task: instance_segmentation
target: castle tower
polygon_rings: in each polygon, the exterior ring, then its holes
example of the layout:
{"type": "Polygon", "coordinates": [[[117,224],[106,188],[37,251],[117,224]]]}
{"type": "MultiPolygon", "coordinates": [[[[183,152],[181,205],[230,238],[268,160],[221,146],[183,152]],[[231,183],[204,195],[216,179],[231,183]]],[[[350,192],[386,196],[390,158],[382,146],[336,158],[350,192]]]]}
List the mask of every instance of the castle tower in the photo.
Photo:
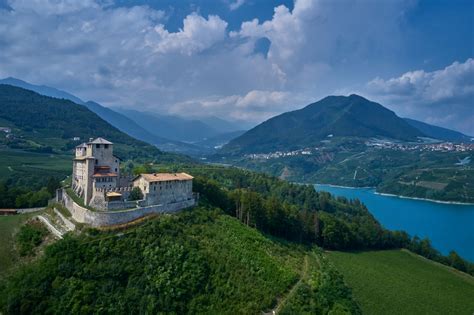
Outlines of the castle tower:
{"type": "Polygon", "coordinates": [[[117,186],[119,178],[119,159],[113,155],[113,143],[102,138],[98,138],[77,146],[75,152],[75,158],[73,164],[73,169],[72,186],[74,190],[79,196],[84,198],[84,203],[88,205],[93,196],[96,188],[113,188],[117,186]]]}

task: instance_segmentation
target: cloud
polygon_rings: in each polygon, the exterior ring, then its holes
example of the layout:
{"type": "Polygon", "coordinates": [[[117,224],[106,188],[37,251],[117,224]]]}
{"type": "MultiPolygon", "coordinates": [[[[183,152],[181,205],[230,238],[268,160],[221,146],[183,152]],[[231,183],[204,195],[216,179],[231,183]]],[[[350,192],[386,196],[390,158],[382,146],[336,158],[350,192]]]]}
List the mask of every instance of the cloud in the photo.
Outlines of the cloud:
{"type": "Polygon", "coordinates": [[[474,59],[470,58],[463,63],[455,62],[445,68],[429,72],[421,70],[407,72],[398,77],[385,80],[378,77],[367,83],[365,92],[388,104],[401,115],[408,115],[429,122],[460,130],[474,135],[474,59]]]}
{"type": "Polygon", "coordinates": [[[155,27],[156,35],[157,35],[156,44],[150,43],[154,47],[154,51],[162,53],[178,52],[189,55],[202,51],[210,47],[219,41],[224,39],[226,35],[227,22],[221,20],[218,16],[210,15],[207,20],[195,13],[186,17],[183,22],[184,28],[175,33],[171,33],[166,30],[162,24],[155,27]]]}
{"type": "Polygon", "coordinates": [[[245,0],[237,0],[235,1],[230,3],[229,5],[229,9],[232,11],[236,10],[240,7],[245,3],[245,0]]]}
{"type": "Polygon", "coordinates": [[[290,93],[282,91],[275,91],[253,90],[243,95],[234,95],[222,97],[214,96],[196,100],[188,101],[177,104],[173,107],[173,113],[181,115],[187,113],[198,113],[204,114],[210,111],[218,115],[226,114],[227,117],[237,120],[243,120],[251,122],[260,122],[276,115],[282,112],[292,109],[295,101],[300,103],[295,105],[305,104],[308,100],[300,95],[294,95],[290,93]]]}
{"type": "MultiPolygon", "coordinates": [[[[0,77],[14,76],[37,84],[44,84],[70,91],[83,99],[92,99],[109,106],[122,106],[164,113],[179,113],[185,115],[216,115],[226,118],[239,118],[257,122],[279,113],[301,107],[336,90],[346,88],[355,82],[366,82],[385,73],[380,68],[399,58],[399,54],[404,51],[402,29],[405,11],[409,10],[411,0],[377,2],[364,0],[338,1],[310,0],[296,0],[292,9],[282,5],[275,7],[272,18],[263,22],[257,18],[242,22],[240,28],[230,33],[227,21],[216,15],[203,16],[197,12],[191,12],[183,19],[181,28],[174,32],[166,26],[170,12],[141,5],[122,7],[107,0],[10,0],[8,9],[0,9],[0,77]]],[[[467,86],[464,95],[458,91],[459,82],[449,81],[446,75],[413,71],[393,80],[375,79],[363,90],[377,98],[392,95],[392,101],[396,98],[417,99],[437,98],[431,103],[452,102],[457,97],[460,104],[470,96],[467,86]],[[420,88],[430,82],[430,87],[420,88]]],[[[230,10],[244,1],[226,1],[230,10]]],[[[439,112],[433,111],[429,119],[440,119],[439,112]]],[[[458,66],[446,72],[461,71],[458,66]]],[[[408,105],[404,113],[410,114],[408,105]]]]}

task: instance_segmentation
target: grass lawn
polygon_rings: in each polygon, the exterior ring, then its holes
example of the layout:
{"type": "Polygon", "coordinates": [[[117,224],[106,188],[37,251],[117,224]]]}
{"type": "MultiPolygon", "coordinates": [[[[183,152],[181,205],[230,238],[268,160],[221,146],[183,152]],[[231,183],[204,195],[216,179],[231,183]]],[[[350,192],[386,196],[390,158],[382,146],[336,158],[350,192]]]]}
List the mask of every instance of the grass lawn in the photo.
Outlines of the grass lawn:
{"type": "Polygon", "coordinates": [[[474,314],[474,278],[466,274],[458,272],[452,269],[425,259],[405,250],[389,250],[387,251],[353,252],[331,252],[327,254],[339,270],[344,276],[345,280],[352,289],[355,298],[365,314],[474,314]]]}
{"type": "Polygon", "coordinates": [[[7,216],[0,216],[0,277],[10,267],[11,267],[14,262],[13,244],[14,242],[14,233],[19,229],[20,225],[24,222],[29,218],[37,214],[36,212],[31,214],[26,214],[7,216]]]}

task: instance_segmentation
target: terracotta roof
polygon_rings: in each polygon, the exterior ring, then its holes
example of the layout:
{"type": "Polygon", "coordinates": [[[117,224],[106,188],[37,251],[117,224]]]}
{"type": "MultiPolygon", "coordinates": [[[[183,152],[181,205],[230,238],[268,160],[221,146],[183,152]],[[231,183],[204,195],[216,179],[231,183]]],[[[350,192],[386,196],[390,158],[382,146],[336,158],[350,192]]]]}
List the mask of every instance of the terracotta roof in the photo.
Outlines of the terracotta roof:
{"type": "Polygon", "coordinates": [[[89,142],[88,144],[113,144],[113,143],[103,138],[99,137],[94,140],[89,142]]]}
{"type": "Polygon", "coordinates": [[[181,181],[192,180],[193,176],[190,175],[185,173],[154,173],[152,174],[142,174],[135,178],[135,181],[138,177],[142,176],[146,181],[151,182],[172,181],[176,180],[181,181]]]}
{"type": "Polygon", "coordinates": [[[115,192],[107,192],[106,195],[108,197],[118,197],[122,196],[122,194],[115,192]]]}
{"type": "Polygon", "coordinates": [[[108,173],[97,173],[93,174],[93,177],[117,177],[117,173],[110,172],[108,173]]]}

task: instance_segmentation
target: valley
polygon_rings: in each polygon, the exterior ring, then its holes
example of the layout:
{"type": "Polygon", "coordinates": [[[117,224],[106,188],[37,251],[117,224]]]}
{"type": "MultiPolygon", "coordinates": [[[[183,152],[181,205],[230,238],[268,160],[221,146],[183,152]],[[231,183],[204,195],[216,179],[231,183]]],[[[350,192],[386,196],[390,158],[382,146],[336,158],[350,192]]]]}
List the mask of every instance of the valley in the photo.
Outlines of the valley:
{"type": "MultiPolygon", "coordinates": [[[[164,152],[117,129],[82,105],[43,96],[23,89],[0,85],[0,120],[8,129],[1,141],[0,195],[3,207],[22,207],[45,206],[54,195],[56,188],[70,186],[71,149],[84,139],[92,138],[98,130],[115,142],[122,166],[121,173],[130,174],[185,171],[194,176],[193,191],[200,195],[198,206],[174,215],[153,216],[133,224],[102,230],[95,229],[79,224],[77,229],[67,233],[60,241],[51,236],[37,240],[43,234],[23,228],[31,223],[28,216],[0,217],[0,223],[7,227],[2,252],[12,257],[0,260],[0,267],[3,271],[0,277],[0,309],[6,313],[86,312],[103,307],[122,313],[137,312],[143,310],[185,313],[255,313],[276,311],[280,314],[311,313],[343,313],[358,314],[367,312],[365,302],[353,294],[351,286],[357,293],[359,282],[346,284],[346,267],[338,271],[325,250],[336,250],[345,252],[404,248],[469,274],[474,273],[474,265],[456,254],[446,256],[433,248],[429,242],[403,232],[386,230],[360,201],[336,197],[324,192],[315,191],[312,185],[299,185],[247,169],[265,172],[273,168],[274,175],[284,175],[287,180],[312,183],[316,179],[357,181],[359,185],[375,182],[393,171],[409,174],[401,163],[431,163],[428,168],[410,169],[414,174],[438,168],[439,172],[431,174],[419,173],[414,185],[409,177],[398,180],[400,185],[446,190],[451,183],[438,182],[434,174],[445,176],[454,169],[469,170],[464,148],[443,146],[441,150],[405,150],[369,145],[363,137],[326,137],[310,150],[294,148],[291,154],[278,154],[274,158],[227,155],[212,155],[209,160],[228,161],[246,169],[203,164],[184,155],[164,152]],[[24,230],[28,247],[34,247],[21,255],[18,233],[24,230]],[[364,173],[360,164],[372,172],[364,173]],[[359,167],[355,177],[353,167],[359,167]]],[[[48,216],[57,207],[68,217],[68,211],[53,203],[45,210],[48,216]]],[[[458,172],[451,180],[462,182],[463,172],[458,172]]],[[[392,307],[403,307],[404,300],[392,307]]]]}

